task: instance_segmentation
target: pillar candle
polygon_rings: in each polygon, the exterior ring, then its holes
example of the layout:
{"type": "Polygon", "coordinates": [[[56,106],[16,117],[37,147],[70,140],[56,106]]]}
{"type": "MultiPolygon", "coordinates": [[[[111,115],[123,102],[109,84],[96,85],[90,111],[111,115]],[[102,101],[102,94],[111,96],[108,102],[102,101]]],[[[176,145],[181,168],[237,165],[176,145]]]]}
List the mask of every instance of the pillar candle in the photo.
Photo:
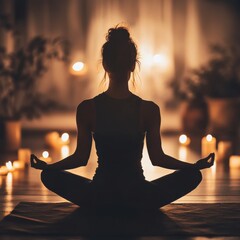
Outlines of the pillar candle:
{"type": "Polygon", "coordinates": [[[207,136],[203,137],[201,143],[202,157],[205,157],[209,155],[210,153],[215,152],[216,152],[216,138],[209,134],[207,136]]]}

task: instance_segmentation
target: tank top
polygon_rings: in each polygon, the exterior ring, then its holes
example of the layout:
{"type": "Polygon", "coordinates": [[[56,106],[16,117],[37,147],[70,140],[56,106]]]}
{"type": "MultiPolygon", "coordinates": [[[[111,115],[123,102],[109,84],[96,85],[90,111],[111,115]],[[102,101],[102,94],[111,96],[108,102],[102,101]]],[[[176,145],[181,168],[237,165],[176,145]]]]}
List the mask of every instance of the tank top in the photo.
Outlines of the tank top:
{"type": "Polygon", "coordinates": [[[110,97],[105,92],[95,97],[94,100],[96,112],[96,128],[93,134],[98,158],[98,166],[92,181],[106,184],[132,182],[141,181],[145,179],[143,173],[141,162],[143,145],[145,133],[140,131],[140,107],[142,99],[132,93],[130,97],[123,99],[118,99],[110,97]]]}

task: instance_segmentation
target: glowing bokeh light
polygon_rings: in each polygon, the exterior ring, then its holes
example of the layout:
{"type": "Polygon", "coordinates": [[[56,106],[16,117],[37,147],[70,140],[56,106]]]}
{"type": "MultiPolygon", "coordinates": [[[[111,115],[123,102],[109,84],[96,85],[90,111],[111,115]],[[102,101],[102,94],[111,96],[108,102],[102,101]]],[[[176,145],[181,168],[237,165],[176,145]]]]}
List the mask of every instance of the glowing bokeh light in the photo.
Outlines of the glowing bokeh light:
{"type": "Polygon", "coordinates": [[[63,133],[61,136],[62,143],[63,142],[65,143],[69,141],[69,134],[67,133],[63,133]]]}
{"type": "Polygon", "coordinates": [[[76,62],[72,65],[72,69],[77,72],[78,72],[82,71],[84,67],[84,63],[80,61],[77,62],[76,62]]]}
{"type": "Polygon", "coordinates": [[[168,66],[168,59],[166,55],[162,53],[158,54],[155,54],[153,57],[153,63],[159,65],[161,68],[166,69],[168,66]]]}

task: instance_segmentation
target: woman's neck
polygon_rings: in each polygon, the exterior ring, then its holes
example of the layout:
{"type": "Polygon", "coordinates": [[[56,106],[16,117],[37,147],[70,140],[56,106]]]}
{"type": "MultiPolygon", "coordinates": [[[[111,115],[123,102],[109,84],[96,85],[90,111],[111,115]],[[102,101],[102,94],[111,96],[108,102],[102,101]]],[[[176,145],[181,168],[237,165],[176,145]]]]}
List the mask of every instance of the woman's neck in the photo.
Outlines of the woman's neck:
{"type": "Polygon", "coordinates": [[[127,76],[118,76],[118,77],[111,75],[109,75],[109,86],[106,92],[109,96],[117,98],[124,98],[128,97],[132,94],[129,89],[128,85],[128,81],[130,77],[130,74],[125,75],[127,76]]]}

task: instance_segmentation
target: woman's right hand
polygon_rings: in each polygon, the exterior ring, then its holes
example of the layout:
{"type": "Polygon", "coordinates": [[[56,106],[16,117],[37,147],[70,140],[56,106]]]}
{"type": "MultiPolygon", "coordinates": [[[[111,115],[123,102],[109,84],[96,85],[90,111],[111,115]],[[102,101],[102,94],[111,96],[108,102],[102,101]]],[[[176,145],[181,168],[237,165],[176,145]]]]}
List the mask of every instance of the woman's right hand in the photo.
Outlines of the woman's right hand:
{"type": "Polygon", "coordinates": [[[208,156],[199,160],[195,163],[195,167],[200,170],[202,169],[209,168],[212,166],[213,166],[215,157],[215,154],[214,153],[210,153],[208,156]]]}
{"type": "Polygon", "coordinates": [[[31,161],[31,167],[34,167],[32,168],[43,170],[47,168],[48,164],[45,162],[36,157],[34,154],[31,154],[30,163],[31,161]]]}

